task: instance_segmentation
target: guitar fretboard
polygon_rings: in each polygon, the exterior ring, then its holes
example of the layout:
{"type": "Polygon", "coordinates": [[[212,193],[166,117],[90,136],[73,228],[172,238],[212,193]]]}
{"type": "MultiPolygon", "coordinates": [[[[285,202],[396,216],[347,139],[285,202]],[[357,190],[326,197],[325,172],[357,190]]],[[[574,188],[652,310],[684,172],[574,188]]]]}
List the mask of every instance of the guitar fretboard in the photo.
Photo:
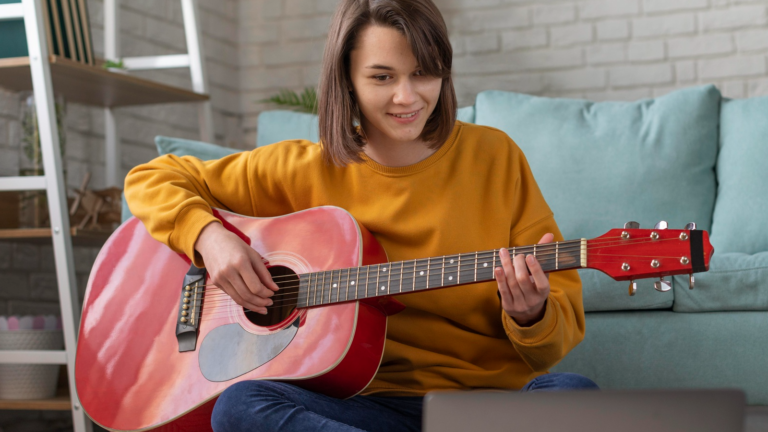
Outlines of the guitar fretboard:
{"type": "MultiPolygon", "coordinates": [[[[374,297],[399,294],[431,289],[489,281],[494,279],[493,268],[501,266],[498,250],[484,251],[386,263],[304,274],[299,275],[300,283],[297,301],[297,307],[307,307],[325,305],[374,297]]],[[[586,266],[586,239],[576,240],[512,248],[508,248],[510,255],[514,256],[522,254],[535,256],[545,272],[573,269],[586,266]]]]}

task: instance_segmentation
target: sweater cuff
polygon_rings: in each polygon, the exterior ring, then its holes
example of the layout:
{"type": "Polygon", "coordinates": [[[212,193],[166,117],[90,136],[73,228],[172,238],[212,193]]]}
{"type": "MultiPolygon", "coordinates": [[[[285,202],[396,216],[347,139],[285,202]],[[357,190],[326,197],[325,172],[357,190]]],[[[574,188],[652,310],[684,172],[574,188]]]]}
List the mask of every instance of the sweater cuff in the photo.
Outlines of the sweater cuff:
{"type": "Polygon", "coordinates": [[[557,315],[553,303],[555,300],[550,296],[547,300],[544,315],[541,320],[529,327],[523,327],[519,325],[502,309],[502,322],[506,333],[510,340],[521,345],[534,345],[546,339],[555,330],[557,322],[557,315]]]}
{"type": "Polygon", "coordinates": [[[192,262],[196,267],[201,268],[205,266],[202,257],[194,248],[194,246],[203,228],[212,222],[216,222],[221,223],[212,213],[209,207],[202,205],[194,205],[186,208],[181,211],[175,221],[174,225],[174,229],[170,236],[169,241],[172,248],[183,253],[192,260],[192,262]]]}

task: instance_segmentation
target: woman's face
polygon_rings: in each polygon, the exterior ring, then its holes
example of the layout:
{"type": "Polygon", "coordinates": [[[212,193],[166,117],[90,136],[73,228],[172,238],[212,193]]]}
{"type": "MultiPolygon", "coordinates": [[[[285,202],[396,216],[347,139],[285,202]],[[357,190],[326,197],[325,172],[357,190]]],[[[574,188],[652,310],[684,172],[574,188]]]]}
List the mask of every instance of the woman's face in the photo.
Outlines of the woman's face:
{"type": "Polygon", "coordinates": [[[427,120],[432,113],[438,101],[442,82],[441,78],[424,76],[406,38],[393,28],[372,25],[367,27],[359,34],[355,49],[350,52],[350,73],[355,97],[359,105],[362,116],[361,124],[369,143],[390,143],[394,141],[401,143],[417,142],[427,120]]]}

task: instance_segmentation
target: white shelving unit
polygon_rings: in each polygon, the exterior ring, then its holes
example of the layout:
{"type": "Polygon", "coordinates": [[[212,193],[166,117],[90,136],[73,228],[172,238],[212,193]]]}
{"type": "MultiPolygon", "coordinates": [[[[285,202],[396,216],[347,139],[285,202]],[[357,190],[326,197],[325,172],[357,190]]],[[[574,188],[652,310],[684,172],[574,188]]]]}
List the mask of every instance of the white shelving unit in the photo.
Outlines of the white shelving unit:
{"type": "MultiPolygon", "coordinates": [[[[65,350],[49,351],[0,351],[0,363],[59,364],[66,365],[71,395],[43,401],[1,401],[0,409],[71,409],[75,432],[92,431],[92,425],[83,411],[74,387],[74,363],[81,308],[77,294],[72,246],[73,240],[91,244],[100,236],[70,228],[54,102],[54,88],[71,102],[104,107],[107,186],[119,186],[120,160],[119,141],[113,109],[121,106],[176,102],[199,102],[199,117],[202,141],[212,142],[213,129],[202,43],[197,0],[181,0],[188,53],[179,55],[124,58],[128,71],[189,67],[193,84],[193,91],[165,85],[131,76],[124,72],[108,71],[49,54],[45,32],[42,0],[21,0],[21,3],[0,4],[0,21],[24,18],[29,57],[0,59],[0,86],[14,91],[33,90],[38,118],[45,176],[30,177],[0,177],[0,191],[46,190],[52,229],[22,230],[0,230],[0,239],[27,240],[51,238],[53,246],[65,345],[65,350]]],[[[105,58],[116,60],[119,56],[119,0],[105,0],[105,58]]]]}

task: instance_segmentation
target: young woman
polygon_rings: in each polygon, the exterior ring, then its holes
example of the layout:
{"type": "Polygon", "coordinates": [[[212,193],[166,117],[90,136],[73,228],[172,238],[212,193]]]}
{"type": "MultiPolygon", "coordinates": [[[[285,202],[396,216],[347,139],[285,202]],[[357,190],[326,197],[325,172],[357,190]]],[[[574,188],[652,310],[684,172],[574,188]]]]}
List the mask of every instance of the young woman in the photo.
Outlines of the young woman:
{"type": "Polygon", "coordinates": [[[494,270],[496,282],[399,296],[407,309],[389,318],[385,351],[378,374],[361,395],[342,401],[280,382],[248,381],[235,384],[219,396],[212,421],[215,431],[290,430],[385,431],[420,430],[422,397],[429,390],[487,388],[518,389],[595,388],[594,383],[578,375],[546,373],[583,339],[584,323],[580,280],[575,270],[545,275],[534,256],[509,257],[506,247],[562,240],[551,211],[540,193],[523,154],[508,136],[496,129],[456,121],[456,100],[451,75],[452,51],[442,17],[431,0],[342,0],[333,18],[324,55],[319,95],[320,142],[286,141],[205,163],[190,157],[164,156],[132,170],[126,180],[126,194],[132,212],[141,219],[154,237],[206,267],[211,281],[244,307],[265,314],[277,289],[259,255],[212,216],[211,206],[261,218],[282,215],[325,204],[345,208],[376,237],[393,261],[500,248],[501,266],[494,270]]]}

